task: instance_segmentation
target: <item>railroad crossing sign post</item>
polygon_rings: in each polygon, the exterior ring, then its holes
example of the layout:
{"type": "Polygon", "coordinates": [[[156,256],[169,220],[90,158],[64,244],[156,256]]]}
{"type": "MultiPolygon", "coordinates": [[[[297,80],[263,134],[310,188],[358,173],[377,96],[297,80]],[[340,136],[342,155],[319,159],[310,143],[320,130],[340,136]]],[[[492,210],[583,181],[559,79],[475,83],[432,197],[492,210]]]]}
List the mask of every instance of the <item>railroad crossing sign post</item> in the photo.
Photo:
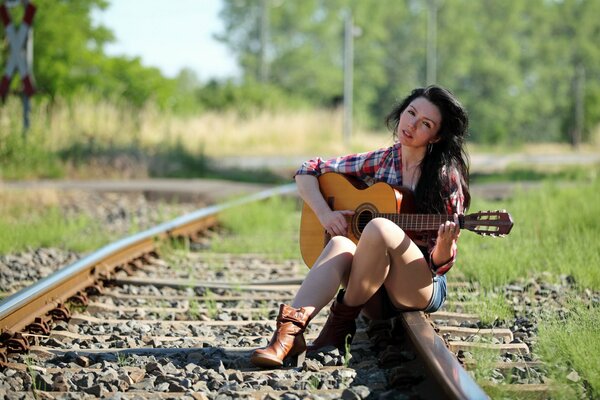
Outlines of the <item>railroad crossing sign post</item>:
{"type": "Polygon", "coordinates": [[[3,23],[10,50],[8,59],[4,74],[0,83],[0,97],[3,103],[9,92],[10,84],[15,72],[18,72],[22,82],[23,116],[24,126],[24,130],[27,130],[29,126],[29,120],[30,98],[35,92],[34,81],[32,71],[33,52],[32,49],[32,31],[31,27],[36,10],[36,7],[28,0],[5,0],[0,6],[0,19],[3,23]],[[14,24],[9,13],[8,8],[16,6],[21,3],[25,8],[25,10],[22,22],[18,27],[14,24]]]}

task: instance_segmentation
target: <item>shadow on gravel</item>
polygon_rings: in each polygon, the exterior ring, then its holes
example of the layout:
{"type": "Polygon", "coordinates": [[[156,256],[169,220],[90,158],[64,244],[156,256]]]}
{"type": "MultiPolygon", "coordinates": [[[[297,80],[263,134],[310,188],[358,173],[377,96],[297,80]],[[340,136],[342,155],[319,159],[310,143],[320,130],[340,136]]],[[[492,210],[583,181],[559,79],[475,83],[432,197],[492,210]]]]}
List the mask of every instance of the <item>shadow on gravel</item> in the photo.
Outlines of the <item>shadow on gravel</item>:
{"type": "MultiPolygon", "coordinates": [[[[286,366],[279,368],[260,370],[249,363],[251,349],[212,346],[192,348],[138,348],[111,350],[101,350],[51,351],[55,355],[50,362],[60,368],[74,366],[85,367],[87,372],[70,377],[77,390],[88,391],[97,388],[99,382],[111,390],[119,389],[121,375],[127,370],[127,390],[141,390],[149,392],[176,392],[199,391],[203,393],[237,395],[246,392],[273,390],[300,397],[306,390],[308,398],[327,393],[348,399],[385,398],[444,398],[409,344],[402,329],[388,320],[372,322],[359,321],[359,332],[352,347],[352,357],[347,357],[336,349],[324,350],[312,354],[298,367],[286,366]]],[[[52,383],[53,377],[48,376],[47,380],[52,383]]]]}

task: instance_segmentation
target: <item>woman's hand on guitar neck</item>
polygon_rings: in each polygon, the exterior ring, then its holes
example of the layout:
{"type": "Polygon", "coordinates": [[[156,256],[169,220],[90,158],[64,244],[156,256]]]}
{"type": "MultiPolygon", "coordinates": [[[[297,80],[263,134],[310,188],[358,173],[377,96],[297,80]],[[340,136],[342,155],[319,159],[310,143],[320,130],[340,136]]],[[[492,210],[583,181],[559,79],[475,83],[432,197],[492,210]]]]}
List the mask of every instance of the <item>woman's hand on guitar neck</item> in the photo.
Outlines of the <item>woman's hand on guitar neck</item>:
{"type": "Polygon", "coordinates": [[[329,210],[328,212],[325,212],[318,216],[319,220],[321,224],[325,230],[329,235],[334,236],[340,235],[343,236],[347,236],[348,232],[348,222],[346,217],[354,215],[354,211],[350,210],[337,210],[333,211],[329,210]]]}
{"type": "Polygon", "coordinates": [[[432,257],[435,265],[443,265],[443,263],[452,258],[456,251],[457,244],[456,243],[460,235],[460,229],[458,216],[455,212],[453,216],[455,221],[446,221],[445,223],[441,224],[438,230],[436,244],[432,257]]]}

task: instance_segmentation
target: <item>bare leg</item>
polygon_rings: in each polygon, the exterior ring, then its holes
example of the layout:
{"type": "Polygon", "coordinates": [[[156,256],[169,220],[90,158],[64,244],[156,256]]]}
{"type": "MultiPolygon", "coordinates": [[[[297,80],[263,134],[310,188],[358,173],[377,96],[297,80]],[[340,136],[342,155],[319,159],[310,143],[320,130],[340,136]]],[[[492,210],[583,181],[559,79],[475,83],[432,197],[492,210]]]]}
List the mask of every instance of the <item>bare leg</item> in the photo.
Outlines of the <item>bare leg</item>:
{"type": "Polygon", "coordinates": [[[347,281],[356,247],[352,241],[345,237],[337,236],[331,239],[307,275],[302,284],[292,303],[292,307],[297,308],[303,307],[314,317],[324,306],[328,304],[335,295],[341,284],[347,281]]]}
{"type": "Polygon", "coordinates": [[[349,306],[355,306],[367,303],[380,287],[384,284],[394,306],[399,308],[422,309],[426,307],[432,295],[432,277],[423,255],[419,249],[405,233],[394,223],[386,219],[376,218],[367,224],[359,241],[353,260],[346,293],[344,297],[344,303],[349,306]]]}

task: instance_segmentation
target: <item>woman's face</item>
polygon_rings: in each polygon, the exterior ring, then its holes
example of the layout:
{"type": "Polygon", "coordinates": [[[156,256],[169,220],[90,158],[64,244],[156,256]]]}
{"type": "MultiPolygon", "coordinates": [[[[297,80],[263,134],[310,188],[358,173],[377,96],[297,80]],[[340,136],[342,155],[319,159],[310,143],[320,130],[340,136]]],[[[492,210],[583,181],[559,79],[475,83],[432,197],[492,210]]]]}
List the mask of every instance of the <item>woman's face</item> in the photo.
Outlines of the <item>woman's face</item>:
{"type": "Polygon", "coordinates": [[[401,113],[398,125],[397,134],[399,141],[403,146],[418,147],[425,147],[430,143],[435,143],[438,139],[437,134],[443,121],[438,107],[423,97],[418,97],[411,102],[405,110],[401,113]]]}

